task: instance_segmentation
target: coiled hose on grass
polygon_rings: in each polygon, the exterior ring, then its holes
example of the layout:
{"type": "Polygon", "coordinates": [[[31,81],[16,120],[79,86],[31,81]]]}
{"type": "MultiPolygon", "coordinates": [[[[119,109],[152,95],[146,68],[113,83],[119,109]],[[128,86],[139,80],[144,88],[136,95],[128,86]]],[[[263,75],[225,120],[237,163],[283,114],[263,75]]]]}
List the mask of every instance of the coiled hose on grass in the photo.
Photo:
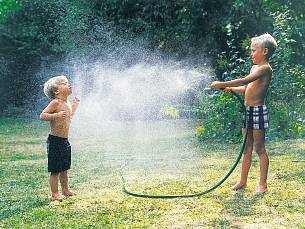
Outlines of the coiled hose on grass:
{"type": "MultiPolygon", "coordinates": [[[[212,187],[207,189],[200,192],[193,193],[189,194],[177,195],[161,195],[147,194],[130,191],[126,188],[126,183],[124,178],[122,172],[120,172],[122,183],[122,191],[127,194],[135,197],[150,198],[168,199],[177,198],[185,198],[196,197],[201,196],[210,192],[211,192],[217,188],[223,183],[227,180],[227,179],[232,173],[238,164],[241,158],[246,144],[248,132],[246,132],[243,142],[242,146],[238,155],[228,172],[224,177],[213,186],[212,187]]],[[[245,109],[244,103],[241,97],[237,94],[233,92],[231,92],[238,100],[241,104],[243,108],[244,111],[245,109]]]]}

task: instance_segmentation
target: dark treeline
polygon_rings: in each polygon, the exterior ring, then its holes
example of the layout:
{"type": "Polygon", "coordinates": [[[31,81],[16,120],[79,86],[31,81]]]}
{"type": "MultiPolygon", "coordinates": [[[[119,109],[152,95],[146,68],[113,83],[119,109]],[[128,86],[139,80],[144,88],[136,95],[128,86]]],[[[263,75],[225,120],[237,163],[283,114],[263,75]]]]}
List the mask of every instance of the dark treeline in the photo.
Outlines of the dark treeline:
{"type": "MultiPolygon", "coordinates": [[[[304,93],[305,77],[304,73],[305,59],[305,2],[301,0],[180,0],[176,1],[118,0],[93,0],[89,1],[81,0],[23,0],[19,1],[8,0],[0,2],[0,111],[2,116],[16,112],[20,109],[29,108],[37,98],[42,83],[38,80],[42,64],[63,60],[71,52],[79,53],[85,55],[88,50],[95,50],[98,46],[106,47],[115,44],[117,37],[124,37],[128,39],[142,39],[149,49],[171,56],[177,60],[188,62],[199,69],[207,62],[215,69],[215,79],[230,79],[242,76],[248,72],[250,67],[249,52],[250,38],[267,32],[273,35],[279,43],[279,47],[272,61],[275,75],[268,98],[273,114],[273,128],[271,136],[297,137],[305,135],[304,106],[304,93]]],[[[238,119],[233,114],[238,107],[229,95],[219,94],[211,98],[199,97],[195,105],[204,111],[206,120],[203,124],[203,131],[199,137],[208,138],[218,135],[232,139],[240,136],[240,132],[232,133],[231,129],[237,129],[238,119]],[[215,114],[224,113],[222,118],[215,114]]]]}

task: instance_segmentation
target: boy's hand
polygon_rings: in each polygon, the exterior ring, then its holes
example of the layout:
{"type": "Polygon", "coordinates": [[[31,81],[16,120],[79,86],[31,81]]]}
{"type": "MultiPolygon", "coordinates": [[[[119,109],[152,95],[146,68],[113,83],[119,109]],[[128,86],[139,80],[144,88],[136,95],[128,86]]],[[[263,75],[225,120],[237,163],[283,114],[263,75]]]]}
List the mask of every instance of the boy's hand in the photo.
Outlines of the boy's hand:
{"type": "Polygon", "coordinates": [[[56,114],[55,120],[56,119],[65,119],[66,117],[66,111],[61,111],[57,113],[56,114]]]}
{"type": "Polygon", "coordinates": [[[76,104],[74,105],[78,105],[80,103],[80,99],[76,96],[73,98],[72,105],[76,104]]]}
{"type": "Polygon", "coordinates": [[[226,87],[223,89],[225,93],[231,93],[232,92],[232,88],[230,87],[226,87]]]}
{"type": "Polygon", "coordinates": [[[80,102],[80,99],[78,97],[74,97],[72,103],[72,113],[73,115],[76,110],[80,102]]]}
{"type": "Polygon", "coordinates": [[[213,89],[219,89],[223,88],[222,84],[223,83],[219,81],[216,81],[212,82],[212,83],[210,87],[213,89]]]}

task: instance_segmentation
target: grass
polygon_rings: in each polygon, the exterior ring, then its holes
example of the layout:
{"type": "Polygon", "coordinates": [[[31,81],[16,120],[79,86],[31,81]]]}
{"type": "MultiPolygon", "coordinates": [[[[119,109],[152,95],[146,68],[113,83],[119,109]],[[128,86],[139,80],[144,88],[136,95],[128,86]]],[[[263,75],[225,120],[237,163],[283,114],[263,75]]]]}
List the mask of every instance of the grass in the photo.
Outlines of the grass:
{"type": "Polygon", "coordinates": [[[136,129],[130,124],[115,128],[93,129],[94,123],[74,126],[71,131],[71,140],[73,151],[72,168],[70,172],[70,186],[79,194],[62,202],[49,202],[49,192],[45,141],[48,130],[47,123],[18,120],[2,119],[0,123],[0,228],[142,228],[177,228],[305,228],[305,182],[304,162],[295,163],[291,160],[300,159],[304,160],[305,144],[303,140],[291,140],[279,142],[269,142],[267,146],[270,155],[269,192],[263,195],[254,194],[259,172],[257,158],[254,154],[253,166],[250,172],[247,190],[235,192],[229,189],[239,178],[239,167],[223,185],[211,193],[200,197],[185,199],[174,199],[168,200],[135,198],[122,193],[119,171],[123,169],[128,188],[135,191],[156,194],[184,194],[200,191],[212,185],[223,176],[229,168],[240,148],[240,144],[211,144],[197,143],[192,136],[194,130],[184,123],[169,121],[152,122],[145,126],[140,125],[136,129]]]}

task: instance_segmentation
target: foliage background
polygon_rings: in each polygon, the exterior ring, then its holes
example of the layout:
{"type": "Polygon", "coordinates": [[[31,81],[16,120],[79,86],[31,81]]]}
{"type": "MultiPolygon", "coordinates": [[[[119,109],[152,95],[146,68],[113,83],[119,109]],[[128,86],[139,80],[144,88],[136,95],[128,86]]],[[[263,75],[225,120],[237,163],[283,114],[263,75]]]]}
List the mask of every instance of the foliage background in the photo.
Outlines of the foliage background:
{"type": "MultiPolygon", "coordinates": [[[[274,69],[274,77],[268,99],[272,120],[272,127],[268,136],[273,138],[305,137],[304,103],[305,79],[304,69],[305,65],[305,28],[305,0],[181,0],[177,1],[113,0],[95,0],[89,1],[73,0],[2,0],[0,6],[0,116],[19,116],[34,110],[33,105],[40,97],[41,83],[41,67],[63,59],[72,52],[81,55],[118,44],[121,38],[129,40],[140,39],[152,50],[200,69],[207,63],[215,70],[215,80],[231,79],[243,76],[250,70],[249,49],[251,37],[267,32],[273,35],[280,45],[271,62],[274,69]]],[[[197,135],[201,139],[211,139],[217,135],[229,141],[234,141],[240,139],[240,131],[235,130],[241,119],[235,113],[240,111],[238,103],[231,96],[218,93],[208,96],[199,91],[193,106],[201,110],[200,115],[205,114],[201,132],[197,135]]]]}

